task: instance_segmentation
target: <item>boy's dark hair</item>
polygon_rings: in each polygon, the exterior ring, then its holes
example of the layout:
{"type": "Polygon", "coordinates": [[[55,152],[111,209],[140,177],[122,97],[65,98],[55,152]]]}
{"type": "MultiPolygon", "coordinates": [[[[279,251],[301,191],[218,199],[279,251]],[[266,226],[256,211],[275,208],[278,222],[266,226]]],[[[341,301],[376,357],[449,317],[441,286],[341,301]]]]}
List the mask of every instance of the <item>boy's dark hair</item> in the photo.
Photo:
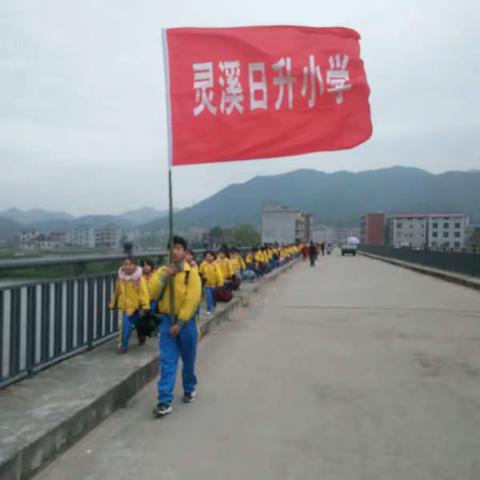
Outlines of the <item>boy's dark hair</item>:
{"type": "Polygon", "coordinates": [[[154,269],[154,264],[152,260],[148,259],[144,259],[141,261],[141,265],[142,267],[146,265],[150,266],[153,271],[154,269]]]}
{"type": "Polygon", "coordinates": [[[128,261],[133,264],[136,265],[137,265],[137,263],[136,259],[132,256],[129,256],[125,257],[124,261],[128,261]]]}
{"type": "Polygon", "coordinates": [[[222,244],[219,250],[219,253],[223,253],[227,258],[230,258],[230,252],[227,244],[222,244]]]}
{"type": "Polygon", "coordinates": [[[186,249],[186,253],[188,253],[192,255],[193,257],[194,255],[194,253],[192,249],[188,248],[186,249]]]}
{"type": "Polygon", "coordinates": [[[205,257],[209,254],[213,256],[215,260],[216,258],[216,254],[211,250],[207,250],[204,255],[205,257]]]}
{"type": "MultiPolygon", "coordinates": [[[[181,245],[184,249],[185,250],[187,250],[188,246],[187,242],[186,241],[183,237],[179,236],[173,236],[173,246],[177,245],[181,245]]],[[[170,246],[170,242],[168,242],[167,247],[169,250],[170,246]]]]}

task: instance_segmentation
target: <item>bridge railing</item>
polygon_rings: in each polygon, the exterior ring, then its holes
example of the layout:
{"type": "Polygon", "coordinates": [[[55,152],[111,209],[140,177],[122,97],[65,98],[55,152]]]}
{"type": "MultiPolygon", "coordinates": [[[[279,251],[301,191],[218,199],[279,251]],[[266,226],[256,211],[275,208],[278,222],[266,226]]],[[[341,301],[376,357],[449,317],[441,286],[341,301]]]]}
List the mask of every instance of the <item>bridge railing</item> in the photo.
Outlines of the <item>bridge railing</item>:
{"type": "Polygon", "coordinates": [[[1,347],[0,364],[0,388],[46,368],[73,355],[81,352],[112,338],[118,330],[118,312],[108,309],[108,302],[114,290],[116,275],[112,273],[23,283],[11,286],[0,287],[0,343],[1,347]]]}
{"type": "MultiPolygon", "coordinates": [[[[90,274],[84,273],[88,264],[120,261],[125,258],[125,254],[112,255],[28,259],[0,261],[0,274],[4,271],[12,271],[55,268],[61,266],[75,266],[76,275],[41,280],[13,282],[0,287],[0,389],[8,385],[38,372],[70,357],[90,349],[111,339],[117,335],[120,318],[118,312],[109,309],[108,304],[113,294],[116,278],[116,272],[112,271],[90,274]]],[[[134,257],[155,259],[160,266],[169,254],[165,251],[135,252],[134,257]]],[[[198,254],[204,250],[194,252],[198,254]]]]}
{"type": "Polygon", "coordinates": [[[387,246],[360,245],[359,250],[364,252],[408,262],[420,264],[428,267],[440,269],[473,276],[480,277],[480,254],[476,253],[442,251],[420,250],[405,248],[398,248],[387,246]]]}

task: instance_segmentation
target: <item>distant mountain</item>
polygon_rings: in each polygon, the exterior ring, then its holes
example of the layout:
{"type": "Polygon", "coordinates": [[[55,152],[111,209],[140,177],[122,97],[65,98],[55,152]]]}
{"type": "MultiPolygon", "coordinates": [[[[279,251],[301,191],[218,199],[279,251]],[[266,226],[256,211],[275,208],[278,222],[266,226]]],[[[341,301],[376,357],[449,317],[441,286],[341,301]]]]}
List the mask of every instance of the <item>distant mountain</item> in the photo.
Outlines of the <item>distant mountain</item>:
{"type": "Polygon", "coordinates": [[[0,241],[10,241],[14,240],[16,236],[20,233],[24,227],[10,218],[0,216],[0,241]]]}
{"type": "MultiPolygon", "coordinates": [[[[401,167],[394,167],[355,173],[341,171],[330,174],[314,170],[299,170],[277,176],[258,176],[242,184],[233,184],[190,208],[178,212],[175,217],[175,224],[180,227],[196,224],[208,226],[248,223],[260,224],[262,203],[269,201],[274,201],[312,213],[319,222],[334,226],[354,226],[359,224],[360,216],[367,212],[384,212],[388,214],[409,211],[462,211],[470,216],[472,223],[480,223],[480,172],[467,172],[455,171],[438,174],[433,174],[417,168],[401,167]]],[[[154,229],[166,226],[166,219],[161,219],[145,225],[144,229],[154,229]]]]}
{"type": "Polygon", "coordinates": [[[25,211],[14,208],[0,212],[0,240],[10,240],[18,235],[22,231],[30,229],[37,229],[40,233],[63,232],[67,232],[73,229],[77,225],[83,224],[88,225],[94,228],[99,228],[109,225],[115,225],[121,228],[129,228],[141,225],[163,217],[169,213],[148,207],[144,207],[139,209],[127,212],[117,215],[89,215],[77,217],[64,212],[54,212],[37,209],[25,211]]]}
{"type": "Polygon", "coordinates": [[[67,213],[63,212],[47,211],[48,210],[36,209],[28,210],[24,211],[16,208],[12,208],[4,211],[0,211],[0,217],[9,218],[20,224],[27,225],[42,222],[54,220],[69,220],[74,218],[73,216],[67,213]]]}
{"type": "Polygon", "coordinates": [[[118,217],[135,225],[141,225],[166,216],[168,215],[168,211],[162,211],[149,207],[144,207],[142,208],[126,212],[122,214],[118,215],[118,217]]]}
{"type": "Polygon", "coordinates": [[[39,230],[42,233],[55,232],[64,232],[72,230],[77,225],[88,225],[93,228],[100,228],[109,225],[115,225],[119,227],[129,227],[133,225],[126,220],[118,216],[112,215],[89,215],[85,216],[77,217],[70,220],[52,220],[29,224],[29,227],[39,230]]]}

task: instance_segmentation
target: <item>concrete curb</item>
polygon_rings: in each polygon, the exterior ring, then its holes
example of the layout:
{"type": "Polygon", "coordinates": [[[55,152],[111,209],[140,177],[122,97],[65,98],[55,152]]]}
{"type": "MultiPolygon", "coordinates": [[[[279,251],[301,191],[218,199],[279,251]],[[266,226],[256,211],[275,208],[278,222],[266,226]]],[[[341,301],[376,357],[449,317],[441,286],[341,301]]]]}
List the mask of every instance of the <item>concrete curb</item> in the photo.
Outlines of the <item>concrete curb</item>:
{"type": "MultiPolygon", "coordinates": [[[[31,477],[89,432],[115,411],[122,407],[141,389],[158,375],[159,362],[157,352],[152,358],[148,359],[128,376],[120,379],[115,384],[78,411],[72,411],[70,415],[61,418],[49,429],[45,433],[23,445],[19,445],[11,452],[0,452],[0,479],[5,480],[25,480],[31,477]]],[[[209,334],[217,325],[231,320],[231,315],[234,311],[243,306],[248,306],[250,297],[259,291],[263,285],[275,279],[282,273],[290,269],[297,263],[299,258],[253,284],[250,289],[247,281],[243,291],[236,292],[236,297],[227,304],[221,305],[215,314],[201,321],[199,327],[202,337],[209,334]]],[[[68,366],[68,360],[60,365],[68,366]]],[[[37,379],[42,377],[38,374],[37,379]]]]}
{"type": "Polygon", "coordinates": [[[475,277],[470,278],[450,272],[431,268],[419,265],[373,254],[365,252],[359,251],[360,254],[367,257],[411,270],[421,274],[432,276],[432,277],[480,291],[480,279],[476,281],[475,277]]]}

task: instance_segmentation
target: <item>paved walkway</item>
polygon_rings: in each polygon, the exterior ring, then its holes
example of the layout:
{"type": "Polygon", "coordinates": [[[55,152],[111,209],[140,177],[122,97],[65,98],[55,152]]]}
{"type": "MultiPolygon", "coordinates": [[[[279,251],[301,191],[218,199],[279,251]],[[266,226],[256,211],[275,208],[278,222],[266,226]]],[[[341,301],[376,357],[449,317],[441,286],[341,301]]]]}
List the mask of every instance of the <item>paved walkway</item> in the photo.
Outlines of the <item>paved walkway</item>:
{"type": "Polygon", "coordinates": [[[480,471],[480,295],[475,291],[367,258],[334,256],[322,258],[314,270],[305,263],[264,289],[248,309],[239,310],[235,319],[200,344],[198,366],[200,385],[198,401],[192,405],[176,404],[172,416],[154,422],[149,413],[155,401],[155,383],[148,384],[124,409],[116,413],[38,475],[36,480],[128,480],[285,480],[479,480],[480,471]]]}

